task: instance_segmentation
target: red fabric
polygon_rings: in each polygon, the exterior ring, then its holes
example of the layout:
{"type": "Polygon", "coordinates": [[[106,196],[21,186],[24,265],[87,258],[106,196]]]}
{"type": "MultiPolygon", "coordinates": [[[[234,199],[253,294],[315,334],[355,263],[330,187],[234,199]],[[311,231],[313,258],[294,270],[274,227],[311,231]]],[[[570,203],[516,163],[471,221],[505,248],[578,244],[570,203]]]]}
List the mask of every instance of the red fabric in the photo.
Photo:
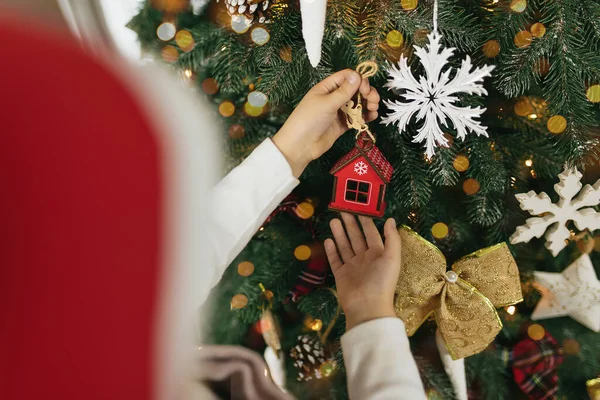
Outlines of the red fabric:
{"type": "Polygon", "coordinates": [[[73,39],[33,30],[25,20],[14,26],[6,20],[0,22],[1,88],[0,203],[0,398],[4,400],[75,399],[146,399],[150,397],[152,328],[160,250],[160,190],[158,149],[150,128],[133,98],[113,75],[81,52],[73,39]]]}
{"type": "Polygon", "coordinates": [[[517,344],[513,349],[511,355],[511,362],[514,380],[524,393],[532,400],[554,400],[558,399],[557,393],[559,381],[558,380],[557,368],[563,363],[563,350],[559,346],[554,338],[546,331],[544,337],[540,340],[536,340],[529,338],[524,339],[517,344]]]}

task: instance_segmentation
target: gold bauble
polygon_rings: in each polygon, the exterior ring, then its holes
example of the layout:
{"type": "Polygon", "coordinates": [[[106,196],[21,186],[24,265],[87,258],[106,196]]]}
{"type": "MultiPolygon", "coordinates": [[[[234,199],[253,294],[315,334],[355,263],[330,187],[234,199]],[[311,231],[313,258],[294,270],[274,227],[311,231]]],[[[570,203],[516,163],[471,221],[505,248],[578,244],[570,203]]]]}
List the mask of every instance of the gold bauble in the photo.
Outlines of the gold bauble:
{"type": "Polygon", "coordinates": [[[527,5],[527,1],[525,0],[512,0],[510,4],[510,8],[513,12],[520,13],[524,11],[526,9],[527,5]]]}
{"type": "Polygon", "coordinates": [[[533,112],[533,108],[530,102],[527,98],[521,98],[515,103],[514,107],[514,111],[516,115],[523,117],[528,115],[532,113],[533,112]]]}
{"type": "Polygon", "coordinates": [[[472,195],[476,193],[480,190],[480,185],[478,181],[476,179],[472,178],[467,178],[463,183],[463,191],[468,195],[472,195]]]}
{"type": "Polygon", "coordinates": [[[551,133],[558,134],[562,133],[566,128],[567,126],[567,121],[563,116],[559,115],[555,115],[550,118],[547,123],[547,128],[551,133]]]}
{"type": "Polygon", "coordinates": [[[178,60],[179,54],[178,50],[174,47],[170,45],[168,45],[162,48],[161,55],[163,59],[163,60],[169,63],[172,63],[178,60]]]}
{"type": "Polygon", "coordinates": [[[528,327],[527,332],[528,336],[532,339],[537,341],[543,339],[545,335],[545,330],[541,325],[537,324],[533,324],[528,327]]]}
{"type": "Polygon", "coordinates": [[[536,23],[535,23],[531,26],[530,31],[533,36],[537,38],[539,38],[543,37],[546,31],[546,28],[543,23],[538,22],[536,23]]]}
{"type": "Polygon", "coordinates": [[[482,46],[482,51],[485,56],[489,58],[493,58],[497,56],[499,54],[500,50],[500,46],[499,41],[491,39],[493,40],[489,40],[482,46]]]}
{"type": "Polygon", "coordinates": [[[247,115],[253,117],[257,117],[263,114],[264,110],[264,107],[257,107],[253,106],[248,102],[247,101],[244,105],[244,110],[247,115]]]}
{"type": "Polygon", "coordinates": [[[404,10],[413,10],[417,7],[418,3],[418,0],[401,0],[401,5],[404,10]]]}
{"type": "Polygon", "coordinates": [[[311,203],[307,202],[302,202],[297,206],[295,211],[296,211],[297,216],[302,219],[307,219],[311,218],[314,214],[314,207],[311,203]]]}
{"type": "Polygon", "coordinates": [[[195,42],[190,32],[186,30],[179,30],[175,36],[175,40],[180,49],[184,51],[184,52],[188,52],[192,50],[194,47],[195,42]]]}
{"type": "Polygon", "coordinates": [[[240,309],[245,307],[248,303],[248,299],[246,295],[242,294],[237,294],[232,297],[231,302],[231,308],[234,309],[240,309]]]}
{"type": "Polygon", "coordinates": [[[431,231],[433,236],[438,239],[443,239],[447,236],[449,232],[449,228],[448,227],[445,223],[441,222],[437,222],[432,226],[431,231]]]}
{"type": "Polygon", "coordinates": [[[402,33],[397,30],[390,30],[386,36],[386,41],[388,45],[392,48],[398,48],[402,46],[404,42],[404,38],[402,34],[402,33]]]}
{"type": "Polygon", "coordinates": [[[215,79],[211,78],[206,78],[202,83],[202,89],[205,93],[209,95],[213,95],[217,93],[218,91],[218,85],[215,79]]]}
{"type": "Polygon", "coordinates": [[[230,126],[228,130],[228,134],[230,138],[236,140],[236,139],[240,139],[245,136],[245,129],[242,125],[238,124],[234,124],[230,126]]]}
{"type": "Polygon", "coordinates": [[[532,36],[530,32],[525,30],[517,33],[514,38],[514,44],[519,48],[523,48],[527,47],[531,44],[532,40],[532,36]]]}
{"type": "Polygon", "coordinates": [[[228,117],[232,116],[235,112],[235,105],[230,101],[223,101],[219,106],[219,113],[224,117],[228,117]]]}
{"type": "Polygon", "coordinates": [[[180,13],[186,10],[189,6],[189,0],[151,0],[151,4],[153,8],[163,11],[167,13],[171,13],[173,14],[180,13]]]}
{"type": "Polygon", "coordinates": [[[309,259],[311,255],[311,250],[309,246],[305,245],[300,245],[294,250],[294,254],[295,258],[301,261],[303,261],[309,259]]]}
{"type": "Polygon", "coordinates": [[[246,277],[252,275],[255,269],[254,264],[248,261],[244,261],[238,264],[238,268],[237,270],[239,275],[242,276],[246,277]]]}
{"type": "Polygon", "coordinates": [[[596,103],[600,102],[600,84],[594,84],[588,88],[586,92],[586,96],[590,102],[595,103],[596,103]]]}
{"type": "Polygon", "coordinates": [[[453,163],[454,168],[458,171],[460,172],[464,172],[465,171],[469,168],[470,164],[469,160],[465,155],[459,154],[455,159],[453,163]]]}

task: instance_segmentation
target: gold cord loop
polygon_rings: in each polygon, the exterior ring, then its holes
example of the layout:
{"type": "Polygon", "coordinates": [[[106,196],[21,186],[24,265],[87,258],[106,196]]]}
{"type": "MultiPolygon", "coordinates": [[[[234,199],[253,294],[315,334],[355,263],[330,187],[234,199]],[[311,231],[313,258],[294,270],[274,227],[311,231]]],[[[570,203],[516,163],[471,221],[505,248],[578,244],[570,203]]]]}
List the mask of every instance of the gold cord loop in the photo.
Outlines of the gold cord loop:
{"type": "MultiPolygon", "coordinates": [[[[348,128],[357,130],[356,139],[358,139],[362,132],[367,134],[374,144],[376,140],[375,137],[371,132],[362,115],[362,99],[359,91],[357,97],[356,104],[353,100],[349,100],[341,109],[347,116],[346,119],[348,128]]],[[[361,62],[357,67],[356,70],[361,76],[364,79],[374,76],[378,71],[378,67],[376,63],[372,61],[361,62]]]]}

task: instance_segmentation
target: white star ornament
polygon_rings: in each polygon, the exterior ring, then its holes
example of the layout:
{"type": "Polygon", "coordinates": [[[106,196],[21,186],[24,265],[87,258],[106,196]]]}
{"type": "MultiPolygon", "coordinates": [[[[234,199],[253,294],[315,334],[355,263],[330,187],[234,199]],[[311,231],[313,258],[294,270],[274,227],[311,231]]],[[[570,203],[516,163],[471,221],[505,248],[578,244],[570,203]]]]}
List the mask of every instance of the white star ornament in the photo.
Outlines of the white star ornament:
{"type": "Polygon", "coordinates": [[[536,284],[542,293],[542,298],[531,315],[532,320],[536,320],[567,316],[572,318],[583,325],[596,332],[600,332],[600,282],[597,278],[589,255],[583,254],[561,273],[534,272],[536,284]]]}

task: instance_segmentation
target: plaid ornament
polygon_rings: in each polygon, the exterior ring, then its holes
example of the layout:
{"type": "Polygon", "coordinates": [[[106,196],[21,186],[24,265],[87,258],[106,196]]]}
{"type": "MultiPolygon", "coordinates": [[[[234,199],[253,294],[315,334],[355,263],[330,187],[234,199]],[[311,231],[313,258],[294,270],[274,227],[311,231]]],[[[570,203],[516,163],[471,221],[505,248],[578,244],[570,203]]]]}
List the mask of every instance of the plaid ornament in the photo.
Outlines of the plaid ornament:
{"type": "Polygon", "coordinates": [[[514,347],[510,357],[510,363],[512,367],[514,379],[517,384],[521,389],[530,399],[537,400],[557,400],[558,381],[557,368],[563,361],[563,351],[552,336],[546,331],[544,337],[540,340],[535,340],[528,338],[521,341],[514,347]]]}

